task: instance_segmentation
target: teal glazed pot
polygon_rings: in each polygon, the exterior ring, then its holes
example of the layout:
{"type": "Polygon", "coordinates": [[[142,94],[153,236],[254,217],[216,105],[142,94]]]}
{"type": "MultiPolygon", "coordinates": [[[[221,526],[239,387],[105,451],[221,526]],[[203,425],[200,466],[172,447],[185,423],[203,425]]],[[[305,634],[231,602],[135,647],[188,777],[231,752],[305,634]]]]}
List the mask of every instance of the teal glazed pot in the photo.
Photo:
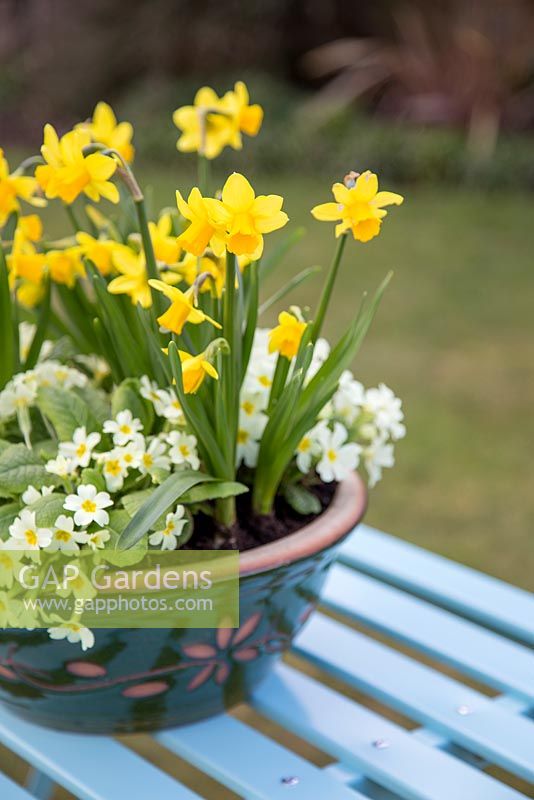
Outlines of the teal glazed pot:
{"type": "Polygon", "coordinates": [[[337,546],[363,517],[367,494],[360,478],[356,474],[340,484],[328,509],[311,523],[283,539],[240,554],[240,627],[236,629],[95,629],[95,646],[84,653],[77,645],[51,640],[46,631],[5,630],[0,633],[0,699],[12,712],[38,724],[68,731],[106,734],[153,730],[189,723],[221,713],[249,696],[305,623],[316,603],[327,572],[336,554],[337,546]]]}

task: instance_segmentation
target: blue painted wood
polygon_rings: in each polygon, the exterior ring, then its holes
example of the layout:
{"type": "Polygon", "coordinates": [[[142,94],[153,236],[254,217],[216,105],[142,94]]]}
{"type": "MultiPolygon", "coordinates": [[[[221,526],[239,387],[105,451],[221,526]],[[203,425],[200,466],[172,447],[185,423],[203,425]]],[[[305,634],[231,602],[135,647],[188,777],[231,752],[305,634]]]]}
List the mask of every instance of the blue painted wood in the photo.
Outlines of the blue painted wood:
{"type": "Polygon", "coordinates": [[[439,603],[468,617],[530,644],[534,644],[534,596],[518,588],[405,542],[366,526],[360,526],[341,547],[339,556],[342,561],[371,575],[439,603]]]}
{"type": "Polygon", "coordinates": [[[279,664],[254,694],[253,704],[260,711],[334,756],[355,770],[363,773],[390,791],[395,792],[405,800],[519,800],[523,795],[443,752],[427,746],[396,725],[312,679],[283,664],[279,664]]]}
{"type": "Polygon", "coordinates": [[[56,785],[54,781],[47,775],[36,769],[32,769],[25,783],[26,788],[33,797],[39,800],[49,800],[53,793],[56,785]]]}
{"type": "Polygon", "coordinates": [[[534,704],[534,653],[529,648],[506,639],[473,623],[382,583],[375,579],[362,575],[343,565],[335,565],[331,570],[321,596],[322,604],[414,647],[501,691],[512,691],[534,704]]]}
{"type": "Polygon", "coordinates": [[[222,715],[211,720],[157,734],[154,738],[160,743],[234,791],[250,800],[369,800],[362,795],[348,788],[325,772],[248,726],[230,716],[222,715]],[[296,778],[298,782],[289,782],[288,778],[296,778]]]}
{"type": "Polygon", "coordinates": [[[367,637],[321,615],[316,615],[301,633],[295,644],[297,651],[331,673],[382,702],[448,738],[453,742],[529,781],[534,781],[534,721],[509,712],[478,692],[367,637]]]}
{"type": "Polygon", "coordinates": [[[16,784],[4,775],[0,773],[0,797],[3,800],[32,800],[32,796],[27,791],[16,784]]]}
{"type": "Polygon", "coordinates": [[[38,727],[19,719],[0,706],[0,742],[74,794],[80,800],[147,800],[147,786],[151,795],[159,800],[198,800],[198,796],[113,739],[95,736],[58,732],[38,727]]]}

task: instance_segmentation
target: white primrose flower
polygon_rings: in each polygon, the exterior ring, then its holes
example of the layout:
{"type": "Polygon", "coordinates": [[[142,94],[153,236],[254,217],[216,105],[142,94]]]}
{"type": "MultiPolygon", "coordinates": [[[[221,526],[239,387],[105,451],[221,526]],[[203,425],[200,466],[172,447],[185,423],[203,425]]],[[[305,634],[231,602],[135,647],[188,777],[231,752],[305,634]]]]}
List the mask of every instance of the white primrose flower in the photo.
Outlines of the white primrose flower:
{"type": "Polygon", "coordinates": [[[70,553],[79,551],[79,544],[85,544],[88,540],[88,533],[74,530],[74,519],[65,515],[60,515],[55,521],[52,532],[52,540],[47,549],[51,552],[60,551],[70,553]]]}
{"type": "Polygon", "coordinates": [[[76,361],[82,364],[93,373],[94,378],[97,383],[99,383],[110,374],[110,368],[108,363],[102,358],[94,354],[83,355],[85,354],[80,354],[76,356],[76,361]]]}
{"type": "Polygon", "coordinates": [[[259,442],[266,426],[268,418],[264,413],[259,412],[249,416],[246,412],[240,411],[239,424],[237,434],[236,463],[238,467],[243,461],[247,467],[254,468],[257,464],[259,449],[259,442]]]}
{"type": "Polygon", "coordinates": [[[316,469],[323,482],[340,481],[347,477],[358,465],[362,449],[357,443],[346,443],[348,436],[347,430],[341,423],[335,422],[333,431],[325,424],[318,426],[317,438],[322,450],[322,455],[316,469]]]}
{"type": "Polygon", "coordinates": [[[50,386],[58,386],[69,389],[76,387],[82,388],[87,385],[88,379],[86,375],[78,370],[54,360],[48,360],[41,363],[36,366],[34,372],[35,381],[39,387],[50,386]]]}
{"type": "Polygon", "coordinates": [[[133,439],[135,435],[143,430],[143,426],[140,420],[133,417],[132,412],[128,409],[118,412],[114,420],[108,420],[104,422],[103,431],[113,435],[113,440],[116,445],[123,446],[133,439]]]}
{"type": "Polygon", "coordinates": [[[364,464],[369,476],[369,486],[372,488],[381,480],[383,468],[390,468],[394,466],[394,446],[390,443],[386,443],[385,438],[377,437],[372,443],[364,448],[362,456],[364,464]]]}
{"type": "Polygon", "coordinates": [[[187,464],[194,470],[198,470],[200,466],[200,461],[197,454],[197,440],[195,436],[178,431],[171,431],[167,437],[167,441],[170,446],[169,455],[172,463],[176,465],[187,464]]]}
{"type": "Polygon", "coordinates": [[[51,639],[58,640],[66,639],[70,643],[80,643],[82,650],[86,651],[94,646],[95,638],[93,632],[88,628],[77,623],[63,623],[57,626],[48,628],[48,633],[51,639]]]}
{"type": "Polygon", "coordinates": [[[57,475],[62,478],[70,477],[76,473],[77,465],[75,461],[66,458],[62,455],[58,455],[55,459],[50,459],[45,466],[45,470],[51,474],[57,475]]]}
{"type": "Polygon", "coordinates": [[[82,527],[86,527],[94,522],[102,528],[109,523],[109,514],[105,509],[113,505],[110,495],[106,492],[98,492],[96,487],[91,484],[83,484],[77,487],[77,494],[68,495],[63,506],[65,510],[74,512],[74,520],[75,524],[82,527]]]}
{"type": "Polygon", "coordinates": [[[111,492],[116,492],[121,490],[124,484],[124,480],[127,476],[128,472],[128,466],[122,456],[121,449],[118,448],[103,454],[99,457],[99,461],[102,465],[102,470],[106,485],[107,490],[111,492]]]}
{"type": "Polygon", "coordinates": [[[166,444],[157,438],[153,438],[146,449],[141,455],[138,468],[142,475],[150,474],[151,476],[154,471],[159,469],[164,470],[170,470],[171,461],[167,453],[166,444]]]}
{"type": "Polygon", "coordinates": [[[101,440],[101,435],[95,432],[87,434],[85,426],[77,428],[74,432],[72,442],[63,442],[59,444],[59,454],[83,468],[88,467],[92,456],[93,449],[98,445],[101,440]]]}
{"type": "Polygon", "coordinates": [[[332,399],[332,404],[333,412],[343,420],[346,425],[351,426],[359,414],[365,401],[365,390],[363,385],[355,379],[350,371],[346,370],[341,375],[338,388],[332,399]]]}
{"type": "Polygon", "coordinates": [[[51,543],[52,534],[49,529],[37,527],[35,511],[34,513],[25,508],[8,529],[11,538],[8,543],[10,549],[31,550],[38,550],[46,547],[51,543]]]}
{"type": "Polygon", "coordinates": [[[164,416],[164,410],[168,394],[167,392],[160,390],[157,384],[149,379],[148,376],[145,375],[140,378],[140,393],[143,398],[149,401],[153,404],[156,415],[160,416],[164,416]]]}
{"type": "Polygon", "coordinates": [[[105,543],[109,540],[111,536],[109,530],[99,530],[101,531],[96,531],[87,535],[87,545],[94,551],[105,548],[105,543]]]}
{"type": "Polygon", "coordinates": [[[186,510],[183,505],[178,505],[174,513],[167,514],[165,528],[154,533],[149,536],[149,544],[156,546],[161,546],[161,550],[175,550],[183,530],[187,523],[187,519],[184,515],[186,510]]]}
{"type": "Polygon", "coordinates": [[[401,409],[402,401],[394,395],[393,391],[382,382],[377,388],[368,389],[365,394],[365,401],[364,405],[365,409],[374,415],[374,421],[380,432],[386,435],[389,434],[394,441],[405,437],[406,429],[403,423],[404,415],[401,409]]]}
{"type": "Polygon", "coordinates": [[[39,500],[43,497],[47,496],[54,491],[54,487],[43,486],[40,490],[36,489],[33,485],[29,485],[21,496],[22,502],[27,506],[31,505],[39,500]]]}
{"type": "Polygon", "coordinates": [[[240,400],[240,415],[249,418],[251,418],[266,409],[268,401],[268,395],[264,392],[249,392],[245,391],[241,393],[240,400]]]}
{"type": "Polygon", "coordinates": [[[126,445],[122,447],[117,447],[114,451],[125,465],[129,469],[139,468],[142,456],[145,450],[145,440],[144,436],[140,434],[136,434],[132,440],[126,445]]]}
{"type": "Polygon", "coordinates": [[[321,425],[317,425],[303,436],[296,449],[296,463],[298,468],[302,473],[306,474],[310,472],[313,459],[321,454],[321,447],[317,438],[317,432],[321,425]]]}
{"type": "Polygon", "coordinates": [[[185,419],[182,408],[176,395],[173,389],[171,387],[169,390],[161,391],[162,413],[161,415],[170,422],[181,425],[185,424],[185,419]]]}
{"type": "Polygon", "coordinates": [[[0,394],[0,419],[9,419],[16,415],[20,429],[23,435],[27,447],[31,446],[30,439],[31,429],[32,429],[29,410],[36,402],[37,390],[36,386],[32,383],[29,375],[24,373],[16,375],[6,386],[0,394]]]}

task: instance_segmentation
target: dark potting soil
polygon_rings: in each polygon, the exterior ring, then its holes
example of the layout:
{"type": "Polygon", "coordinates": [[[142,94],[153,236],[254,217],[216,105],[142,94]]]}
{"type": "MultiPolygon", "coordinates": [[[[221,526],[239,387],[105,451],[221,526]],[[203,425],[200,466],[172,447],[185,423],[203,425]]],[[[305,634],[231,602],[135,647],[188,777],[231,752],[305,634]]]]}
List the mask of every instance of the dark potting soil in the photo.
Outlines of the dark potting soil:
{"type": "MultiPolygon", "coordinates": [[[[315,514],[299,515],[282,496],[276,499],[274,514],[268,516],[255,514],[251,507],[250,494],[243,494],[236,499],[238,521],[230,533],[223,536],[213,518],[200,513],[196,518],[194,532],[187,544],[187,549],[209,550],[216,549],[232,549],[244,551],[281,539],[301,528],[316,518],[315,514]]],[[[328,507],[335,492],[337,483],[321,483],[309,489],[320,500],[322,512],[328,507]]]]}

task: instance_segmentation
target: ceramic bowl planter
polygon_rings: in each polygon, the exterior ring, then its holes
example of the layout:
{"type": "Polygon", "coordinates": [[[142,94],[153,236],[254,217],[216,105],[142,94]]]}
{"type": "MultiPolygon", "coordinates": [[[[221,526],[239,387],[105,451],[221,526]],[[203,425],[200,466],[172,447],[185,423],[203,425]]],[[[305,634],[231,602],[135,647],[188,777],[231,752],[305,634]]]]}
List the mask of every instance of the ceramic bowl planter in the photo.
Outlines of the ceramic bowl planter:
{"type": "Polygon", "coordinates": [[[97,630],[95,646],[88,652],[73,654],[73,646],[63,641],[51,641],[45,631],[4,630],[0,636],[0,698],[13,712],[36,723],[64,730],[107,734],[159,729],[187,723],[217,714],[245,699],[266,674],[273,663],[289,645],[314,608],[328,569],[335,555],[337,546],[362,518],[366,503],[366,490],[358,475],[352,475],[340,484],[328,509],[307,526],[281,540],[242,553],[240,569],[240,629],[97,630]]]}

